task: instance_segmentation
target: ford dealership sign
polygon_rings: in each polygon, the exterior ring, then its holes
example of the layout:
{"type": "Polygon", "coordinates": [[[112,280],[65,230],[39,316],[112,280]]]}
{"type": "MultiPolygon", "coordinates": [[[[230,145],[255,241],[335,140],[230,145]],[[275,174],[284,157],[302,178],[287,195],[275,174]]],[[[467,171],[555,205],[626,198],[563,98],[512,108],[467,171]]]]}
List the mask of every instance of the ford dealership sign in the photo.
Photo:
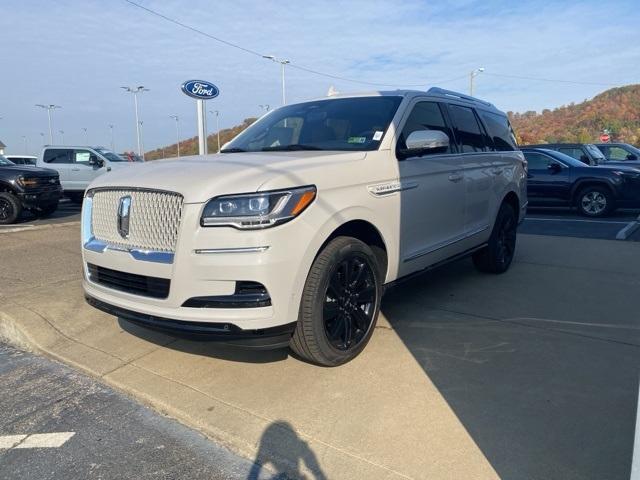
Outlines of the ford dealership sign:
{"type": "Polygon", "coordinates": [[[206,100],[214,98],[219,95],[219,90],[216,86],[209,82],[201,80],[189,80],[182,84],[182,91],[187,95],[196,99],[202,100],[206,100]]]}

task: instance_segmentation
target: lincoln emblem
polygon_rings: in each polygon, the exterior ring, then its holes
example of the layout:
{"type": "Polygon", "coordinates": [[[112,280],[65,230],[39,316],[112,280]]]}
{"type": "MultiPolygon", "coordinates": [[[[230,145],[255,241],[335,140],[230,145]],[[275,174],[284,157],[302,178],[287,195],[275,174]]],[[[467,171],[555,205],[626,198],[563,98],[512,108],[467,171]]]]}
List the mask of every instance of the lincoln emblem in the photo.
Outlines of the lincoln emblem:
{"type": "Polygon", "coordinates": [[[117,218],[117,226],[119,234],[124,238],[128,238],[129,234],[130,220],[131,198],[130,196],[125,196],[120,198],[119,203],[117,218]]]}

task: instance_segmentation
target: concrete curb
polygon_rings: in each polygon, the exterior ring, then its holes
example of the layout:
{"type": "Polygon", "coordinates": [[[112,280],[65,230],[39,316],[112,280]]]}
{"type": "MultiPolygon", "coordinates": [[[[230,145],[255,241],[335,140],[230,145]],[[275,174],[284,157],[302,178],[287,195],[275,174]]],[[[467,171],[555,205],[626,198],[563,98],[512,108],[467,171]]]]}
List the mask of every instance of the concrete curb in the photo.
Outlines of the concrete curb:
{"type": "Polygon", "coordinates": [[[80,225],[80,221],[72,221],[74,222],[52,223],[43,225],[23,226],[22,227],[18,226],[12,228],[4,229],[0,229],[0,234],[21,232],[43,230],[51,229],[56,228],[60,228],[70,226],[80,225]]]}
{"type": "Polygon", "coordinates": [[[640,215],[636,220],[631,222],[621,230],[617,233],[616,238],[618,240],[625,240],[629,238],[640,226],[640,215]]]}

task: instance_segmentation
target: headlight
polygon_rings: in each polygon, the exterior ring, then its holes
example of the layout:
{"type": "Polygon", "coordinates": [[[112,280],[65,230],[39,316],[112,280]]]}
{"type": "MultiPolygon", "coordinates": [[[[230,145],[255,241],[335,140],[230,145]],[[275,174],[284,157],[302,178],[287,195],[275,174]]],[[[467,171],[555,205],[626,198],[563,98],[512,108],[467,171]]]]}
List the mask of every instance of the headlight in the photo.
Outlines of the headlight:
{"type": "Polygon", "coordinates": [[[37,186],[38,182],[37,179],[33,178],[26,178],[22,176],[19,176],[16,181],[20,186],[25,187],[30,187],[37,186]]]}
{"type": "Polygon", "coordinates": [[[303,211],[312,203],[316,195],[316,186],[308,186],[298,188],[249,194],[230,195],[213,198],[205,205],[201,219],[201,225],[206,227],[221,226],[230,226],[241,229],[258,229],[271,227],[293,219],[303,211]]]}

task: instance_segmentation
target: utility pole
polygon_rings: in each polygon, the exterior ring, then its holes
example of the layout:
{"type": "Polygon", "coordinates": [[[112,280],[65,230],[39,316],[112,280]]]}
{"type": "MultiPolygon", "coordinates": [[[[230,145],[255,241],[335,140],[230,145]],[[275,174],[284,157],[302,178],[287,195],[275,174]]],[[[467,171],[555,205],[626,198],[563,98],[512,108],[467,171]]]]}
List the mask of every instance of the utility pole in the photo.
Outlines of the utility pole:
{"type": "Polygon", "coordinates": [[[482,67],[480,67],[470,72],[470,83],[469,88],[470,96],[473,96],[474,92],[474,78],[486,70],[482,67]]]}
{"type": "Polygon", "coordinates": [[[115,152],[114,141],[114,134],[113,130],[114,126],[113,124],[109,124],[108,126],[110,130],[110,144],[111,150],[115,152]]]}
{"type": "Polygon", "coordinates": [[[141,124],[139,118],[138,106],[138,102],[137,97],[139,93],[144,92],[150,90],[143,86],[131,87],[122,86],[121,88],[127,92],[133,94],[135,111],[136,127],[137,145],[138,151],[138,155],[144,158],[142,149],[142,145],[140,127],[141,124]]]}
{"type": "Polygon", "coordinates": [[[64,132],[63,130],[59,130],[59,132],[61,135],[61,144],[63,145],[65,144],[64,137],[64,132]]]}
{"type": "Polygon", "coordinates": [[[220,150],[220,137],[219,118],[219,112],[218,110],[214,110],[209,112],[216,115],[216,121],[217,141],[217,147],[218,145],[217,151],[219,154],[220,150]]]}
{"type": "Polygon", "coordinates": [[[174,119],[175,121],[176,129],[177,149],[177,156],[179,159],[180,155],[180,145],[179,124],[179,116],[177,115],[169,115],[169,117],[174,119]]]}
{"type": "Polygon", "coordinates": [[[263,55],[263,58],[271,60],[276,63],[279,63],[281,66],[281,75],[282,97],[282,104],[286,106],[285,83],[285,66],[291,62],[285,59],[279,59],[272,55],[263,55]]]}
{"type": "Polygon", "coordinates": [[[47,110],[48,117],[48,121],[49,133],[50,144],[53,144],[52,125],[52,120],[51,111],[55,109],[62,108],[62,107],[57,105],[51,104],[46,105],[44,104],[36,104],[36,106],[47,110]]]}

